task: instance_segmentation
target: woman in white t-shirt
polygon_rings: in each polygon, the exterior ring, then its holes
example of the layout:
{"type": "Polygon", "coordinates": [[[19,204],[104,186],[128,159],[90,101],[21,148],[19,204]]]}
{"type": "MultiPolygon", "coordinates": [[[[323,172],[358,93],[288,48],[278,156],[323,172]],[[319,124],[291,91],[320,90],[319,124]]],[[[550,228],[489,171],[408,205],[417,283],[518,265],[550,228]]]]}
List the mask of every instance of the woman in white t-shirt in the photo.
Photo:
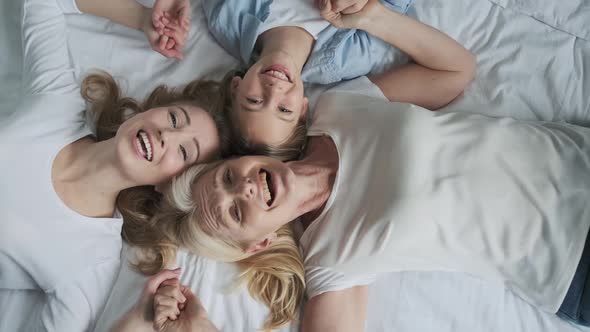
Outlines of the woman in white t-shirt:
{"type": "Polygon", "coordinates": [[[84,80],[81,89],[76,80],[67,47],[65,13],[77,13],[79,8],[140,29],[146,19],[151,23],[149,12],[134,1],[40,0],[24,0],[22,14],[23,84],[24,92],[19,105],[0,123],[0,289],[19,290],[43,290],[49,295],[49,302],[42,316],[44,330],[79,331],[91,328],[93,319],[99,315],[120,263],[122,216],[134,212],[138,195],[158,195],[154,188],[193,164],[212,160],[222,150],[223,121],[206,109],[215,98],[217,85],[207,82],[193,82],[178,90],[159,87],[142,103],[121,96],[118,86],[108,74],[92,74],[84,80]],[[87,117],[95,119],[95,133],[85,125],[87,117]],[[85,102],[89,102],[88,115],[85,102]]]}
{"type": "MultiPolygon", "coordinates": [[[[564,309],[572,298],[579,302],[580,294],[572,294],[574,276],[587,274],[589,255],[583,254],[590,223],[590,129],[563,123],[524,121],[465,113],[436,113],[411,104],[389,103],[365,77],[332,89],[319,98],[303,159],[285,163],[264,156],[248,156],[191,168],[174,180],[157,221],[160,230],[183,229],[182,239],[168,235],[171,242],[215,259],[236,262],[248,272],[250,291],[253,284],[265,282],[269,267],[260,270],[256,262],[263,260],[283,270],[284,285],[264,284],[278,298],[298,295],[292,287],[303,287],[298,280],[296,264],[282,250],[288,234],[283,230],[292,223],[301,224],[305,230],[299,240],[304,262],[307,300],[302,325],[304,331],[356,331],[363,330],[367,299],[367,286],[379,273],[408,270],[442,270],[464,272],[506,287],[541,310],[576,319],[578,323],[587,324],[588,315],[564,309]]],[[[284,303],[263,298],[272,307],[284,303]]]]}

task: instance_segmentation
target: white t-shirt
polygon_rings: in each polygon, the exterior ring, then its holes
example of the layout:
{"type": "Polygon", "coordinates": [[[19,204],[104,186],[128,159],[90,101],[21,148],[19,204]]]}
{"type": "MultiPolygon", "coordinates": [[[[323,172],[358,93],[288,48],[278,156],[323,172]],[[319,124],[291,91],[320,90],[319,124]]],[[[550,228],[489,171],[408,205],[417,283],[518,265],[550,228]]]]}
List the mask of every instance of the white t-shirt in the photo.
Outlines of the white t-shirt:
{"type": "Polygon", "coordinates": [[[270,6],[270,14],[265,21],[263,30],[261,33],[280,26],[293,26],[302,28],[312,35],[314,39],[317,39],[317,35],[324,29],[330,25],[328,22],[321,17],[319,9],[315,5],[313,0],[274,0],[270,6]]]}
{"type": "Polygon", "coordinates": [[[92,321],[101,311],[120,264],[121,237],[120,233],[122,222],[121,218],[89,218],[76,213],[65,205],[54,190],[51,175],[54,158],[63,147],[91,133],[86,124],[84,114],[85,104],[79,93],[68,51],[64,11],[78,12],[72,0],[25,0],[22,13],[23,63],[23,76],[24,94],[18,107],[11,115],[0,120],[0,228],[0,289],[40,289],[48,293],[49,302],[43,313],[43,322],[46,330],[67,331],[80,331],[89,328],[92,321]]]}
{"type": "Polygon", "coordinates": [[[590,225],[590,129],[565,124],[518,121],[507,118],[500,119],[465,113],[431,112],[419,107],[360,95],[347,88],[354,80],[324,94],[319,100],[309,135],[328,135],[333,139],[339,154],[339,168],[332,193],[323,212],[302,235],[300,244],[304,254],[308,296],[370,283],[374,275],[383,272],[409,270],[440,270],[465,272],[505,286],[529,302],[546,311],[556,312],[567,292],[581,256],[590,225]]]}

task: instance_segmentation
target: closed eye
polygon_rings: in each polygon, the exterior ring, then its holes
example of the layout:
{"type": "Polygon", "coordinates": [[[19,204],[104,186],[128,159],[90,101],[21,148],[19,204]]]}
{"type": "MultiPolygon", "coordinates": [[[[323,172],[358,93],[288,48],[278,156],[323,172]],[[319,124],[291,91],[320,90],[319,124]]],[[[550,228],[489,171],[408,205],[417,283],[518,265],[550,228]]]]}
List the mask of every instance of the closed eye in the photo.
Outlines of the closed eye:
{"type": "Polygon", "coordinates": [[[176,129],[177,127],[177,117],[175,113],[173,112],[169,112],[170,116],[171,124],[172,124],[172,128],[176,129]]]}
{"type": "Polygon", "coordinates": [[[254,105],[258,105],[262,103],[262,100],[261,99],[253,98],[248,98],[250,97],[246,98],[247,102],[254,105]]]}
{"type": "Polygon", "coordinates": [[[279,105],[279,110],[281,113],[285,113],[290,114],[294,112],[284,107],[280,106],[279,105]]]}
{"type": "Polygon", "coordinates": [[[231,172],[229,168],[225,170],[224,177],[224,181],[226,184],[231,185],[232,183],[232,181],[231,172]]]}
{"type": "Polygon", "coordinates": [[[185,162],[188,158],[188,155],[186,150],[181,144],[179,148],[181,153],[183,157],[183,159],[185,162]]]}

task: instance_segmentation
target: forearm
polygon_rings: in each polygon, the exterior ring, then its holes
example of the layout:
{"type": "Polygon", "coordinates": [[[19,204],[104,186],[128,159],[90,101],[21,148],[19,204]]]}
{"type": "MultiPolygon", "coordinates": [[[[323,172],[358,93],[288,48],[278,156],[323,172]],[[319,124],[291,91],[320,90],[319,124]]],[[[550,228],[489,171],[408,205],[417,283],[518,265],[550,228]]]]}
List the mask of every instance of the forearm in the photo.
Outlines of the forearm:
{"type": "Polygon", "coordinates": [[[132,310],[131,310],[122,317],[110,328],[109,332],[152,332],[153,328],[151,322],[149,322],[132,310]]]}
{"type": "Polygon", "coordinates": [[[407,54],[418,64],[431,69],[445,71],[472,71],[475,66],[475,56],[456,41],[445,34],[429,26],[411,18],[387,9],[382,5],[378,4],[372,11],[371,15],[365,16],[359,23],[359,28],[399,49],[407,54]]]}
{"type": "Polygon", "coordinates": [[[134,0],[103,0],[99,1],[91,0],[76,0],[77,5],[80,10],[85,13],[106,18],[111,20],[119,24],[135,29],[141,30],[145,15],[150,15],[149,9],[141,5],[134,0]]]}

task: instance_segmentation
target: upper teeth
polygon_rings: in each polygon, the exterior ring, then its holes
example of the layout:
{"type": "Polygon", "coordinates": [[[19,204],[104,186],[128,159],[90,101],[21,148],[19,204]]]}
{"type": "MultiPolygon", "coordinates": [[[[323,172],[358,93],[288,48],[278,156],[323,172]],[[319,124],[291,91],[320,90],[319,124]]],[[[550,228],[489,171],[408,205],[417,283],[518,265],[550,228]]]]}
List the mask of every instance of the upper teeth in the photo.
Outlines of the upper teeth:
{"type": "Polygon", "coordinates": [[[262,184],[264,199],[266,203],[270,202],[271,198],[271,194],[270,191],[266,178],[266,171],[265,173],[264,171],[259,173],[259,177],[262,184]]]}
{"type": "Polygon", "coordinates": [[[288,76],[283,73],[284,72],[274,70],[271,70],[267,71],[267,73],[274,77],[278,78],[282,80],[288,81],[289,80],[288,76]]]}
{"type": "Polygon", "coordinates": [[[150,162],[152,159],[152,148],[147,135],[145,132],[141,131],[140,134],[140,136],[147,150],[147,158],[150,162]]]}

